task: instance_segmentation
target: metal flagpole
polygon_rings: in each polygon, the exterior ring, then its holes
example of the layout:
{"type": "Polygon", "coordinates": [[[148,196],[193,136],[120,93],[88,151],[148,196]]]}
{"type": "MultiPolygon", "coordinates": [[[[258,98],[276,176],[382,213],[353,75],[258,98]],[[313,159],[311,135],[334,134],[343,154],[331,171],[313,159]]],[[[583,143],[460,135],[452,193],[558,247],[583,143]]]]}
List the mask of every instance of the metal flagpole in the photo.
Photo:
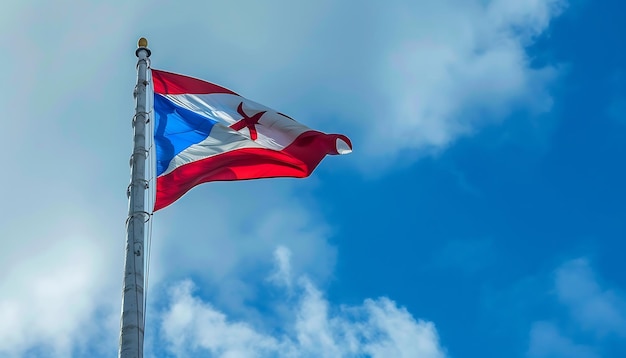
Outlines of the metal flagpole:
{"type": "Polygon", "coordinates": [[[129,200],[128,215],[126,223],[127,232],[121,320],[119,358],[143,358],[144,327],[144,244],[145,224],[151,215],[145,210],[145,196],[148,185],[145,175],[145,166],[148,153],[146,146],[146,126],[149,117],[146,108],[146,99],[148,59],[152,53],[147,47],[147,42],[146,38],[140,38],[136,52],[138,58],[137,67],[137,82],[134,93],[136,101],[135,113],[132,123],[134,130],[134,147],[130,162],[131,168],[131,182],[127,192],[129,200]]]}

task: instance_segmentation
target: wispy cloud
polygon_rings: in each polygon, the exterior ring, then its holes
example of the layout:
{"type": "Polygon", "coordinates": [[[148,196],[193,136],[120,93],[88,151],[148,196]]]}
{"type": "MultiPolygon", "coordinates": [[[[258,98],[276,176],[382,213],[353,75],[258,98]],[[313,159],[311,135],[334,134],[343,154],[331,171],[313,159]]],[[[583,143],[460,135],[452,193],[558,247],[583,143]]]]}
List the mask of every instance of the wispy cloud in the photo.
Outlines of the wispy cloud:
{"type": "MultiPolygon", "coordinates": [[[[304,275],[295,279],[296,295],[276,305],[290,305],[279,327],[256,327],[244,321],[232,320],[209,303],[194,295],[194,284],[189,280],[178,283],[170,291],[170,302],[163,316],[161,331],[172,354],[178,357],[203,356],[228,357],[354,357],[366,355],[373,357],[404,357],[443,358],[446,354],[440,343],[433,323],[414,319],[410,313],[387,298],[367,299],[359,306],[336,306],[325,299],[323,293],[304,275]]],[[[279,276],[285,277],[284,253],[289,251],[284,247],[277,250],[277,260],[279,276]]]]}
{"type": "Polygon", "coordinates": [[[624,296],[608,288],[603,287],[590,266],[588,260],[581,258],[564,263],[555,273],[555,286],[558,300],[568,307],[572,316],[582,329],[601,335],[611,334],[626,335],[626,300],[624,296]]]}
{"type": "Polygon", "coordinates": [[[283,246],[279,246],[274,252],[275,265],[276,267],[274,273],[270,276],[270,280],[278,286],[283,286],[289,289],[291,288],[293,279],[292,277],[291,260],[291,251],[287,248],[283,246]]]}
{"type": "Polygon", "coordinates": [[[589,346],[574,343],[571,339],[563,335],[554,323],[541,321],[533,323],[530,333],[530,338],[529,349],[527,355],[531,358],[599,358],[600,356],[593,351],[589,346]]]}
{"type": "Polygon", "coordinates": [[[556,315],[545,320],[540,320],[533,323],[530,331],[528,356],[533,358],[550,357],[580,357],[588,358],[601,356],[606,343],[615,338],[621,340],[626,332],[626,298],[623,294],[608,288],[591,266],[587,258],[580,258],[566,261],[556,269],[552,277],[553,291],[559,304],[567,308],[567,313],[564,318],[556,315]]]}
{"type": "Polygon", "coordinates": [[[420,2],[410,6],[390,6],[389,16],[396,19],[388,32],[389,50],[379,68],[384,113],[377,113],[383,119],[374,123],[375,130],[368,133],[370,141],[383,132],[390,137],[384,146],[366,147],[367,151],[386,155],[398,154],[404,150],[430,151],[445,148],[460,136],[471,134],[488,123],[499,120],[516,108],[529,108],[538,111],[550,109],[551,99],[545,88],[555,77],[557,70],[554,66],[532,68],[525,49],[535,38],[546,30],[552,18],[560,13],[565,2],[547,0],[530,2],[497,1],[483,2],[452,1],[431,3],[420,2]]]}

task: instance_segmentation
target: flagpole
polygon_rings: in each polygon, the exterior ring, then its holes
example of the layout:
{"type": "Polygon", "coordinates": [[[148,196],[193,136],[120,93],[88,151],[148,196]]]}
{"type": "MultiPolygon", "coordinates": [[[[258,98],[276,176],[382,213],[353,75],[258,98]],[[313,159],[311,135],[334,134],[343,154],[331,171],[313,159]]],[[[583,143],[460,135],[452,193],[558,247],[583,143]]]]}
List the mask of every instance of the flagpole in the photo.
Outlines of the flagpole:
{"type": "Polygon", "coordinates": [[[134,147],[130,162],[131,168],[131,182],[127,192],[129,200],[128,208],[125,263],[119,349],[119,358],[143,358],[144,329],[145,325],[144,308],[144,246],[145,224],[151,215],[145,210],[145,197],[148,184],[145,175],[145,166],[148,153],[146,147],[146,126],[149,117],[146,108],[146,98],[148,62],[151,52],[147,47],[147,42],[146,38],[140,38],[136,52],[137,60],[137,82],[134,93],[136,101],[135,113],[132,123],[134,130],[134,147]]]}

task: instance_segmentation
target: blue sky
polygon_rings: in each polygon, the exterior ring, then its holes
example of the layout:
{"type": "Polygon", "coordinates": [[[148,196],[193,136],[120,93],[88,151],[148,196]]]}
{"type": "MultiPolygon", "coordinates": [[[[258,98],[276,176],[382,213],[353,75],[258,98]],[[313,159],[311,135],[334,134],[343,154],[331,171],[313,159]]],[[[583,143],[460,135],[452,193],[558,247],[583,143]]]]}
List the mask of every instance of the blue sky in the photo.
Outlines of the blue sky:
{"type": "Polygon", "coordinates": [[[626,184],[626,54],[623,47],[625,5],[620,1],[548,0],[494,0],[302,2],[236,0],[227,4],[151,2],[14,1],[0,15],[0,71],[4,129],[0,134],[5,169],[0,186],[0,357],[111,357],[117,354],[128,181],[136,40],[141,36],[149,38],[153,67],[213,81],[278,110],[317,130],[347,134],[355,144],[352,155],[326,158],[310,178],[203,184],[154,216],[146,334],[146,357],[438,357],[610,358],[626,356],[626,265],[624,255],[626,184]]]}

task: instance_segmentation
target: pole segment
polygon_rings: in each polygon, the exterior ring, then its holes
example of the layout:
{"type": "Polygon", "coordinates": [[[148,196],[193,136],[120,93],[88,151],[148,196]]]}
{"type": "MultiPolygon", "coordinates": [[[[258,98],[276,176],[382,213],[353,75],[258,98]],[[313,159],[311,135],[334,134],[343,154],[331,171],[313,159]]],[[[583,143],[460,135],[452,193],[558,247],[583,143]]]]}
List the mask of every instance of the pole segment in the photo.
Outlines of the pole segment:
{"type": "Polygon", "coordinates": [[[146,98],[148,59],[152,53],[147,47],[147,42],[146,38],[140,38],[136,54],[138,58],[137,67],[137,82],[134,93],[136,101],[135,113],[132,123],[134,130],[134,147],[130,162],[131,170],[131,181],[127,193],[129,199],[128,216],[126,223],[127,232],[121,320],[119,358],[143,358],[144,324],[144,258],[145,224],[151,215],[145,210],[145,197],[148,184],[145,174],[145,166],[147,157],[146,140],[146,126],[149,117],[146,108],[146,98]]]}

